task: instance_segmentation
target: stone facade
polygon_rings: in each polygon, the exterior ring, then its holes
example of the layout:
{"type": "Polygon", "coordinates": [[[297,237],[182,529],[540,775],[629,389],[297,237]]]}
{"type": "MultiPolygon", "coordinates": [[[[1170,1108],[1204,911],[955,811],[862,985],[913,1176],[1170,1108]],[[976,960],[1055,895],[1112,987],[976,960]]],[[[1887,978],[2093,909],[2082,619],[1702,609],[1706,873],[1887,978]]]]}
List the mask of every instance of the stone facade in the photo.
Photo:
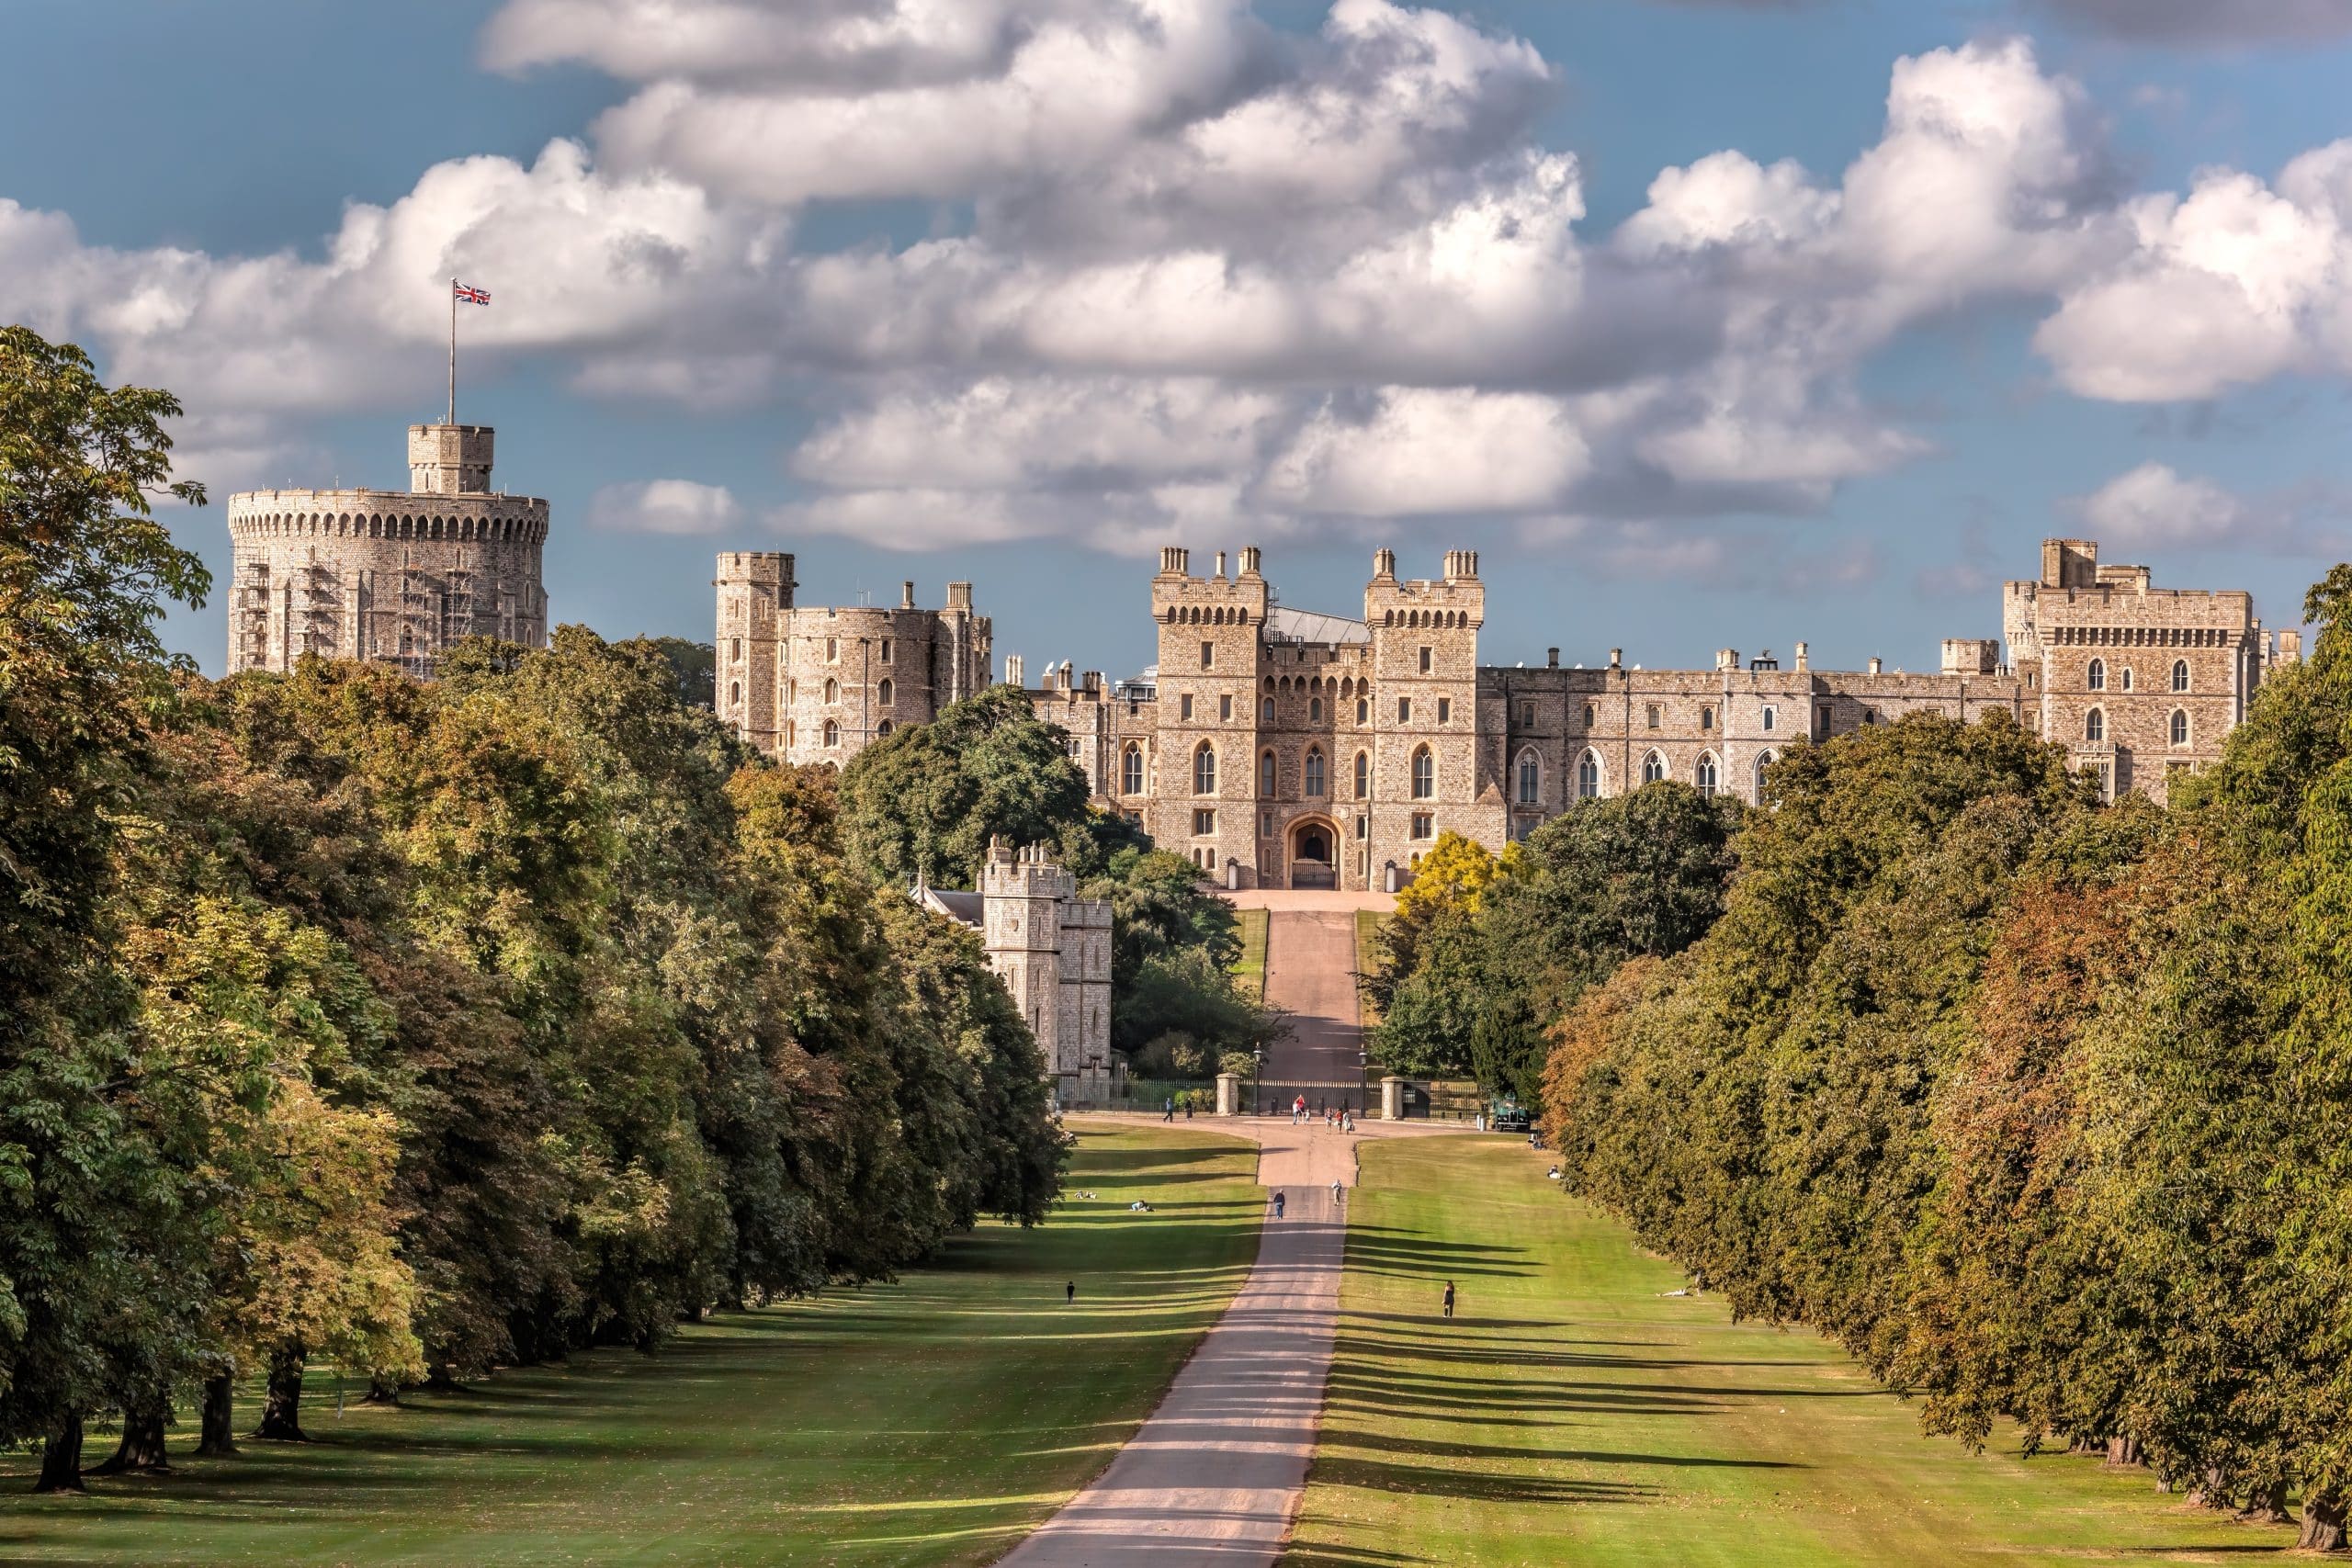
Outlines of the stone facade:
{"type": "Polygon", "coordinates": [[[926,906],[981,932],[992,969],[1002,978],[1036,1040],[1060,1104],[1098,1105],[1109,1102],[1113,1073],[1110,1037],[1112,910],[1108,901],[1078,898],[1074,877],[1040,846],[1017,851],[993,840],[977,893],[958,893],[919,887],[916,896],[926,906]]]}
{"type": "Polygon", "coordinates": [[[1770,762],[1789,747],[1928,710],[1969,722],[1996,711],[2060,744],[2109,792],[2133,788],[2161,801],[2175,773],[2210,765],[2270,663],[2297,657],[2295,633],[2271,646],[2245,592],[2157,590],[2142,566],[2098,566],[2094,541],[2048,543],[2040,579],[2005,585],[2003,639],[1949,638],[1936,672],[1813,671],[1802,642],[1790,664],[1721,649],[1711,671],[1647,671],[1625,665],[1618,649],[1599,668],[1506,668],[1478,662],[1485,595],[1475,551],[1450,551],[1436,580],[1400,580],[1392,550],[1377,551],[1361,620],[1306,614],[1280,604],[1253,547],[1196,577],[1184,549],[1165,549],[1150,588],[1159,659],[1146,677],[1113,684],[1062,666],[1028,694],[1039,717],[1062,728],[1098,798],[1228,885],[1393,890],[1439,834],[1453,829],[1498,850],[1581,798],[1620,795],[1658,777],[1761,802],[1770,762]]]}
{"type": "Polygon", "coordinates": [[[437,653],[469,636],[489,636],[533,648],[546,644],[548,615],[540,570],[549,513],[546,501],[490,491],[495,432],[479,425],[423,424],[408,426],[409,492],[358,489],[260,491],[232,494],[227,516],[234,552],[229,598],[228,670],[287,670],[304,654],[387,660],[420,677],[430,677],[437,653]]]}
{"type": "Polygon", "coordinates": [[[763,752],[796,763],[845,763],[867,744],[906,725],[928,722],[944,706],[985,690],[990,676],[990,622],[974,613],[969,582],[950,582],[944,609],[918,609],[911,581],[902,584],[901,602],[896,608],[796,606],[793,556],[770,552],[729,552],[718,557],[716,680],[718,715],[763,752]]]}

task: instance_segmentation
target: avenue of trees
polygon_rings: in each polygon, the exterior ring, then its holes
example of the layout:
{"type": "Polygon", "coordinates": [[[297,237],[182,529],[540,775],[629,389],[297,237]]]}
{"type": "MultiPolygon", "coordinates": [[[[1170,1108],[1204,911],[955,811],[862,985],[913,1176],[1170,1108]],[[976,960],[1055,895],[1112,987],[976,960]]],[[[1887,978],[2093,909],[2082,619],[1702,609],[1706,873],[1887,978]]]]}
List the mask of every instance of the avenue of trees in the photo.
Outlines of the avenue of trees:
{"type": "Polygon", "coordinates": [[[2055,750],[1999,716],[1966,726],[1925,715],[1789,752],[1774,765],[1768,809],[1710,806],[1675,784],[1577,807],[1498,861],[1458,842],[1424,862],[1428,892],[1403,901],[1378,976],[1388,1059],[1520,1089],[1538,1059],[1542,1123],[1568,1190],[1611,1208],[1741,1314],[1816,1326],[1917,1404],[1925,1427],[1978,1446],[2011,1427],[2030,1451],[2054,1443],[2137,1466],[2200,1506],[2279,1520],[2299,1506],[2305,1548],[2341,1549],[2352,1484],[2352,567],[2335,568],[2304,606],[2318,633],[2309,661],[2271,671],[2217,768],[2175,780],[2168,808],[2132,795],[2106,806],[2055,750]]]}
{"type": "MultiPolygon", "coordinates": [[[[80,1486],[85,1422],[120,1434],[103,1471],[161,1466],[165,1426],[193,1416],[207,1453],[231,1452],[243,1429],[232,1392],[249,1376],[266,1379],[257,1436],[299,1438],[304,1368],[331,1366],[385,1400],[401,1389],[614,1342],[647,1348],[708,1309],[891,1275],[986,1213],[1035,1223],[1056,1196],[1063,1156],[1035,1045],[970,932],[920,910],[877,873],[870,815],[842,805],[830,772],[775,767],[747,754],[705,710],[709,671],[694,644],[608,642],[567,626],[546,650],[466,644],[424,684],[375,665],[305,660],[294,673],[208,682],[164,659],[154,628],[168,602],[200,603],[210,584],[149,510],[154,498],[203,499],[169,477],[168,394],[102,386],[79,351],[0,328],[0,1440],[43,1444],[42,1487],[80,1486]]],[[[1059,843],[1086,828],[1060,779],[1019,781],[966,810],[963,834],[1035,824],[1059,843]]]]}

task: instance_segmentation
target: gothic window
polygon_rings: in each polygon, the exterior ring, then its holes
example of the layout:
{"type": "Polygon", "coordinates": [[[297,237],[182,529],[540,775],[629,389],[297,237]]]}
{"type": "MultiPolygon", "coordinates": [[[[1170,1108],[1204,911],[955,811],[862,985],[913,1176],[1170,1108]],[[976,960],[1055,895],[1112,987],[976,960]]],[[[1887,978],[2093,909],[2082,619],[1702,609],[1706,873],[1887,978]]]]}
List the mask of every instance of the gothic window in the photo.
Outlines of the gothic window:
{"type": "Polygon", "coordinates": [[[1431,672],[1433,649],[1428,646],[1423,646],[1419,649],[1419,671],[1425,674],[1431,672]]]}
{"type": "Polygon", "coordinates": [[[837,661],[839,651],[839,645],[838,638],[828,637],[825,643],[825,658],[828,662],[837,661]]]}
{"type": "Polygon", "coordinates": [[[1353,766],[1353,790],[1355,798],[1361,800],[1368,797],[1369,788],[1369,753],[1360,751],[1356,755],[1353,766]]]}
{"type": "Polygon", "coordinates": [[[893,697],[893,682],[886,677],[879,682],[877,690],[877,701],[880,705],[887,707],[891,705],[893,697]]]}
{"type": "Polygon", "coordinates": [[[839,684],[836,679],[827,678],[823,689],[823,702],[828,705],[837,704],[839,700],[839,684]]]}
{"type": "Polygon", "coordinates": [[[1694,772],[1694,782],[1702,797],[1712,799],[1718,790],[1719,778],[1717,762],[1712,753],[1701,756],[1694,772]]]}
{"type": "Polygon", "coordinates": [[[1310,699],[1308,715],[1310,722],[1319,722],[1323,716],[1323,701],[1318,695],[1310,699]]]}
{"type": "Polygon", "coordinates": [[[2096,743],[2103,741],[2105,728],[2103,711],[2095,707],[2087,712],[2085,721],[2085,738],[2087,742],[2096,743]]]}
{"type": "Polygon", "coordinates": [[[1368,699],[1359,698],[1356,705],[1356,722],[1360,725],[1369,723],[1369,707],[1368,699]]]}
{"type": "Polygon", "coordinates": [[[1326,794],[1325,759],[1319,749],[1310,748],[1306,755],[1304,766],[1305,795],[1317,799],[1326,794]]]}
{"type": "Polygon", "coordinates": [[[1261,700],[1261,714],[1263,722],[1273,723],[1275,716],[1275,701],[1270,697],[1261,700]]]}
{"type": "Polygon", "coordinates": [[[1265,678],[1263,690],[1269,696],[1277,693],[1277,681],[1275,677],[1270,675],[1265,678]]]}
{"type": "Polygon", "coordinates": [[[892,640],[888,638],[879,639],[879,661],[888,665],[893,661],[892,651],[892,640]]]}
{"type": "Polygon", "coordinates": [[[1645,727],[1650,729],[1657,729],[1661,728],[1661,709],[1658,704],[1645,705],[1645,727]]]}
{"type": "Polygon", "coordinates": [[[1577,794],[1579,799],[1589,800],[1598,798],[1600,793],[1601,773],[1599,757],[1589,749],[1581,755],[1577,769],[1577,794]]]}
{"type": "Polygon", "coordinates": [[[887,737],[892,733],[894,728],[891,720],[886,718],[880,721],[876,728],[877,737],[887,737]]]}
{"type": "Polygon", "coordinates": [[[2120,671],[2120,689],[2125,693],[2131,693],[2134,688],[2133,671],[2128,665],[2120,671]]]}
{"type": "Polygon", "coordinates": [[[2183,746],[2188,744],[2190,737],[2189,719],[2185,710],[2174,709],[2169,717],[2169,740],[2172,745],[2183,746]]]}
{"type": "Polygon", "coordinates": [[[2171,690],[2176,693],[2187,693],[2190,688],[2190,675],[2188,662],[2185,660],[2177,660],[2173,665],[2171,674],[2171,690]]]}
{"type": "Polygon", "coordinates": [[[827,719],[822,728],[822,745],[828,749],[838,747],[840,743],[841,729],[837,721],[827,719]]]}
{"type": "Polygon", "coordinates": [[[1540,796],[1541,771],[1538,757],[1532,750],[1525,750],[1520,754],[1517,766],[1517,793],[1519,805],[1526,806],[1537,805],[1540,796]]]}
{"type": "Polygon", "coordinates": [[[2086,680],[2087,689],[2095,692],[2105,690],[2106,675],[2103,660],[2094,659],[2089,663],[2086,680]]]}
{"type": "Polygon", "coordinates": [[[1144,789],[1144,757],[1139,744],[1131,741],[1125,748],[1122,759],[1122,793],[1130,795],[1141,795],[1144,789]]]}
{"type": "Polygon", "coordinates": [[[1214,795],[1216,791],[1216,759],[1213,747],[1205,740],[1196,749],[1193,763],[1193,786],[1195,795],[1214,795]]]}
{"type": "Polygon", "coordinates": [[[1666,767],[1663,758],[1655,750],[1645,754],[1642,768],[1642,781],[1645,785],[1661,781],[1666,777],[1666,767]]]}
{"type": "Polygon", "coordinates": [[[741,687],[740,682],[730,682],[729,694],[729,702],[730,709],[737,707],[741,702],[741,687]]]}
{"type": "Polygon", "coordinates": [[[1411,762],[1411,793],[1414,799],[1432,799],[1434,793],[1434,764],[1432,753],[1428,746],[1421,746],[1414,751],[1411,762]]]}
{"type": "Polygon", "coordinates": [[[1583,706],[1583,723],[1586,729],[1590,730],[1597,724],[1597,708],[1595,705],[1588,704],[1583,706]]]}
{"type": "Polygon", "coordinates": [[[1767,771],[1774,760],[1774,754],[1768,750],[1758,756],[1755,763],[1756,780],[1755,797],[1758,805],[1770,805],[1770,801],[1767,771]]]}
{"type": "Polygon", "coordinates": [[[1261,798],[1271,798],[1276,794],[1277,770],[1275,757],[1271,750],[1261,754],[1259,765],[1259,793],[1261,798]]]}
{"type": "Polygon", "coordinates": [[[1715,709],[1711,705],[1702,705],[1700,714],[1700,728],[1703,731],[1712,731],[1714,727],[1715,709]]]}
{"type": "Polygon", "coordinates": [[[1760,718],[1762,731],[1769,733],[1774,730],[1776,722],[1776,711],[1770,705],[1762,708],[1760,718]]]}

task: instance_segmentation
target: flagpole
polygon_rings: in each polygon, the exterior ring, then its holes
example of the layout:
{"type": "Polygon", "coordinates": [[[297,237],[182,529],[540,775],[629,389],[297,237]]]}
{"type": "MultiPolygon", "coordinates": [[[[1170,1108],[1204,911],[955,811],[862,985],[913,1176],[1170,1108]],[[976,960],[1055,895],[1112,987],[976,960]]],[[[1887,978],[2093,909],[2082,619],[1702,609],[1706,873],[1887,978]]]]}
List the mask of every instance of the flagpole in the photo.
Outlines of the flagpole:
{"type": "Polygon", "coordinates": [[[447,423],[455,426],[455,393],[457,375],[457,281],[453,276],[449,285],[450,332],[449,340],[447,423]]]}

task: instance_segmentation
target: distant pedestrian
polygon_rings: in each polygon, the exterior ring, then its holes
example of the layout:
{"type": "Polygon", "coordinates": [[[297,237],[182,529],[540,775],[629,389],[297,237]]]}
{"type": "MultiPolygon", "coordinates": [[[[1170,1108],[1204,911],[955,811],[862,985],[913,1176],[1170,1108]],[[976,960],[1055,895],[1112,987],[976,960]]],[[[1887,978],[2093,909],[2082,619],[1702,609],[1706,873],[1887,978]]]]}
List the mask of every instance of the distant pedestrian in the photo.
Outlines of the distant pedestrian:
{"type": "Polygon", "coordinates": [[[1193,1119],[1194,1107],[1193,1101],[1188,1098],[1184,1108],[1186,1120],[1193,1119]]]}
{"type": "Polygon", "coordinates": [[[1278,1190],[1273,1197],[1274,1216],[1278,1221],[1283,1217],[1285,1210],[1285,1196],[1283,1192],[1278,1190]]]}
{"type": "Polygon", "coordinates": [[[1335,1178],[1331,1184],[1331,1194],[1335,1207],[1340,1202],[1342,1195],[1342,1186],[1340,1181],[1335,1178]]]}
{"type": "Polygon", "coordinates": [[[1174,1119],[1174,1100],[1171,1095],[1164,1100],[1163,1122],[1172,1122],[1174,1119]]]}
{"type": "Polygon", "coordinates": [[[1449,1280],[1444,1287],[1442,1310],[1443,1318],[1451,1319],[1454,1314],[1456,1294],[1454,1283],[1449,1280]]]}
{"type": "Polygon", "coordinates": [[[1066,1305],[1074,1304],[1075,1295],[1075,1280],[1066,1281],[1066,1305]]]}

